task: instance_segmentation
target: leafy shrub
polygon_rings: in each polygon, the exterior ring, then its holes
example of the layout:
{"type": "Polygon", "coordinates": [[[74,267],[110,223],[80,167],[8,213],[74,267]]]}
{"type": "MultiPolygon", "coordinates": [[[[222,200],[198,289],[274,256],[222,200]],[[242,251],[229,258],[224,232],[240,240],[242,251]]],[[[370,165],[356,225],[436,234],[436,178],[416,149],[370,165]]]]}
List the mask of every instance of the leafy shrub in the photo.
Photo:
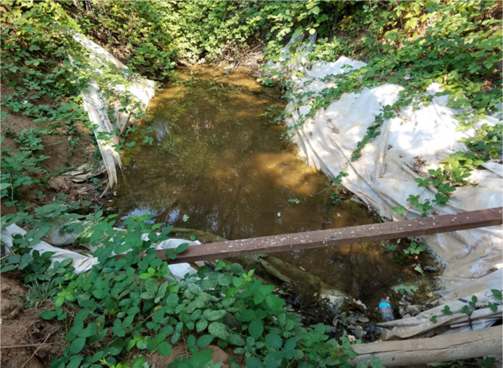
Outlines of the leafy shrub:
{"type": "Polygon", "coordinates": [[[474,136],[467,139],[464,142],[471,153],[478,159],[483,161],[494,160],[503,161],[503,124],[497,124],[492,126],[485,124],[477,130],[474,136]]]}
{"type": "Polygon", "coordinates": [[[3,146],[0,161],[1,170],[0,175],[0,198],[5,201],[5,205],[12,206],[16,205],[17,201],[20,197],[21,191],[28,188],[41,183],[44,179],[47,173],[41,165],[47,158],[43,153],[43,146],[41,136],[41,131],[32,129],[22,130],[15,139],[19,149],[16,150],[3,146]]]}
{"type": "Polygon", "coordinates": [[[167,76],[175,61],[181,59],[193,63],[203,59],[212,62],[233,54],[252,45],[267,43],[270,56],[276,55],[280,47],[297,28],[303,28],[308,35],[316,32],[329,33],[331,25],[343,14],[343,9],[350,6],[340,2],[330,2],[314,0],[296,2],[286,1],[264,1],[254,0],[243,2],[223,0],[199,0],[181,1],[142,0],[126,2],[112,0],[88,2],[86,6],[66,0],[64,6],[80,25],[85,32],[91,35],[137,71],[155,79],[162,79],[167,76]]]}
{"type": "MultiPolygon", "coordinates": [[[[204,366],[212,356],[206,351],[208,344],[216,344],[242,358],[248,367],[284,367],[294,363],[301,367],[349,366],[347,360],[354,355],[347,341],[340,345],[328,337],[328,326],[303,327],[298,316],[288,311],[283,300],[274,294],[273,287],[256,279],[251,271],[245,272],[240,265],[217,262],[214,267],[208,266],[201,268],[197,273],[178,281],[171,275],[166,261],[161,259],[152,246],[168,237],[170,228],[147,224],[144,217],[126,219],[127,231],[114,229],[112,222],[97,215],[94,219],[95,225],[89,234],[89,245],[96,248],[94,254],[99,261],[90,271],[75,275],[69,262],[54,265],[46,273],[48,254],[29,253],[29,245],[36,241],[31,234],[17,240],[17,252],[1,260],[4,271],[19,269],[25,271],[25,283],[38,286],[49,281],[56,286],[50,295],[54,308],[41,313],[42,318],[67,321],[69,328],[66,335],[68,344],[62,356],[54,360],[52,367],[74,366],[91,367],[121,363],[136,366],[144,366],[147,354],[154,352],[164,355],[171,355],[173,345],[184,342],[193,359],[204,366]]],[[[165,251],[166,258],[171,259],[188,247],[184,245],[165,251]]],[[[235,360],[232,366],[238,366],[235,360]]]]}
{"type": "Polygon", "coordinates": [[[2,170],[0,174],[0,184],[1,194],[0,198],[7,200],[5,204],[12,207],[15,203],[15,200],[19,198],[21,188],[27,188],[40,182],[41,175],[45,174],[45,170],[39,165],[48,157],[41,155],[35,155],[30,151],[24,151],[14,152],[3,148],[2,152],[1,163],[2,170]]]}
{"type": "Polygon", "coordinates": [[[61,3],[79,24],[83,32],[93,37],[99,43],[113,53],[135,71],[156,80],[162,80],[169,76],[174,66],[174,60],[176,55],[171,27],[172,11],[173,3],[156,0],[115,1],[117,0],[91,1],[83,3],[67,0],[61,3]]]}
{"type": "MultiPolygon", "coordinates": [[[[51,128],[50,131],[41,129],[37,134],[41,135],[50,134],[58,131],[69,136],[69,142],[75,146],[79,136],[76,124],[88,122],[87,117],[80,105],[79,93],[87,81],[84,65],[87,55],[73,39],[72,35],[78,28],[77,24],[71,19],[57,2],[47,0],[38,2],[24,1],[7,1],[2,4],[4,10],[1,15],[1,49],[2,61],[0,68],[3,84],[2,105],[13,113],[19,113],[29,117],[36,123],[51,128]]],[[[27,152],[15,154],[9,153],[9,158],[4,162],[11,161],[16,157],[25,162],[17,168],[19,172],[23,164],[27,170],[29,163],[35,164],[41,161],[42,157],[28,157],[27,152]],[[21,159],[21,155],[27,156],[21,159]]]]}
{"type": "Polygon", "coordinates": [[[77,30],[77,25],[65,12],[58,3],[51,1],[32,2],[28,1],[8,1],[5,5],[8,11],[2,12],[1,20],[2,54],[1,72],[5,86],[11,90],[2,102],[13,112],[21,112],[36,118],[49,117],[59,104],[64,103],[67,97],[77,95],[85,82],[85,78],[78,71],[84,56],[82,50],[72,38],[72,31],[77,30]]]}

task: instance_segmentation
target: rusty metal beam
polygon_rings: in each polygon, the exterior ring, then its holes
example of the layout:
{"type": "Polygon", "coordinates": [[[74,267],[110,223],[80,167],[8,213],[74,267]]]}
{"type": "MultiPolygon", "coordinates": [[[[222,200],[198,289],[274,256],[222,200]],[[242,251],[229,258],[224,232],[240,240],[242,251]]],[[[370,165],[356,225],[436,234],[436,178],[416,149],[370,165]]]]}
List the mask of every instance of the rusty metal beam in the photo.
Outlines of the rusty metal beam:
{"type": "MultiPolygon", "coordinates": [[[[465,212],[453,215],[441,215],[411,220],[381,223],[307,232],[295,233],[219,242],[209,243],[199,246],[191,247],[185,252],[177,256],[176,261],[185,262],[220,259],[253,254],[262,254],[332,246],[363,241],[377,241],[455,231],[502,224],[503,207],[465,212]]],[[[157,251],[160,257],[165,258],[163,251],[157,251]]]]}

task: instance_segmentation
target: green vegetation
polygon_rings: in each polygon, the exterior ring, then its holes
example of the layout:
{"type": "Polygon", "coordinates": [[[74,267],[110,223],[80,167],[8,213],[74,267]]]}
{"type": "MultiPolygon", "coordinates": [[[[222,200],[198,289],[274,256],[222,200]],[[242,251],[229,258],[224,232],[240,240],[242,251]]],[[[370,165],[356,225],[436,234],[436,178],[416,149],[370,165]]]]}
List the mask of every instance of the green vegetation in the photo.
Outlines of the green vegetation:
{"type": "Polygon", "coordinates": [[[1,13],[2,62],[0,67],[3,85],[2,106],[11,112],[25,115],[33,119],[38,124],[44,124],[52,130],[43,134],[51,134],[56,129],[63,129],[66,135],[76,140],[75,132],[77,123],[86,122],[87,118],[80,107],[79,92],[87,82],[85,76],[80,70],[83,64],[83,53],[68,31],[76,29],[76,23],[54,2],[42,2],[31,7],[27,1],[25,6],[1,5],[8,7],[9,11],[1,13]]]}
{"type": "Polygon", "coordinates": [[[473,113],[485,113],[494,109],[499,101],[499,84],[501,80],[498,63],[501,50],[501,24],[495,15],[498,11],[498,2],[481,0],[467,2],[420,1],[398,2],[367,2],[350,14],[346,15],[335,27],[335,35],[332,39],[322,38],[310,56],[314,59],[331,60],[343,55],[365,60],[369,64],[358,72],[359,76],[358,80],[353,77],[353,84],[343,88],[347,91],[358,89],[364,86],[372,86],[386,82],[401,84],[405,89],[404,94],[409,96],[402,103],[410,103],[411,93],[418,96],[433,82],[439,82],[451,96],[452,107],[473,107],[473,113]]]}
{"type": "Polygon", "coordinates": [[[347,172],[341,171],[338,175],[331,179],[331,189],[330,200],[332,205],[339,205],[342,201],[343,193],[344,189],[342,183],[343,178],[347,176],[349,174],[345,173],[347,172]]]}
{"type": "Polygon", "coordinates": [[[4,148],[2,152],[1,163],[2,170],[0,174],[0,193],[2,200],[7,201],[6,205],[14,205],[16,200],[20,197],[20,190],[24,187],[28,187],[35,184],[39,184],[43,176],[47,172],[40,165],[47,157],[42,154],[38,154],[40,151],[40,143],[37,142],[37,147],[23,145],[18,153],[4,148]]]}
{"type": "MultiPolygon", "coordinates": [[[[211,360],[211,351],[205,348],[210,344],[217,344],[235,354],[233,366],[244,360],[248,367],[279,367],[295,363],[302,367],[349,366],[347,361],[353,354],[347,340],[341,346],[327,336],[328,326],[318,325],[307,328],[301,325],[299,317],[288,311],[283,300],[274,294],[273,287],[256,279],[251,271],[245,272],[240,265],[217,262],[214,267],[207,266],[199,269],[198,273],[177,281],[170,272],[166,262],[159,258],[153,246],[170,236],[170,226],[149,225],[146,217],[130,218],[126,221],[127,232],[113,228],[114,219],[102,217],[99,213],[86,217],[93,225],[86,230],[86,246],[96,248],[94,253],[99,263],[87,272],[75,275],[70,260],[49,266],[50,253],[30,252],[32,245],[39,241],[47,227],[36,227],[24,237],[16,239],[15,252],[2,259],[2,271],[22,270],[25,284],[33,289],[49,283],[54,287],[43,293],[31,292],[31,304],[41,304],[46,297],[51,299],[53,308],[42,312],[41,317],[45,319],[55,319],[68,325],[66,336],[67,346],[63,355],[52,363],[52,367],[76,367],[121,366],[144,367],[146,354],[154,352],[170,356],[173,345],[183,342],[192,354],[188,361],[178,361],[173,366],[207,366],[211,360]]],[[[42,218],[63,208],[52,204],[38,208],[37,215],[42,218]]],[[[187,243],[164,252],[172,260],[187,248],[187,243]]]]}
{"type": "MultiPolygon", "coordinates": [[[[234,365],[243,362],[249,367],[288,367],[347,366],[352,354],[349,342],[330,340],[326,326],[304,327],[272,289],[238,266],[217,262],[214,267],[203,267],[195,274],[176,282],[164,262],[158,259],[151,246],[168,237],[170,228],[146,224],[144,218],[128,220],[126,231],[114,229],[115,217],[106,217],[97,209],[66,200],[62,194],[45,206],[43,192],[52,174],[42,167],[47,158],[42,137],[54,134],[67,135],[71,147],[78,147],[78,125],[89,125],[79,95],[92,76],[111,101],[115,94],[107,86],[134,80],[134,73],[120,73],[112,66],[106,66],[101,74],[95,73],[96,66],[72,35],[81,32],[106,47],[133,71],[160,81],[167,81],[176,65],[197,62],[239,61],[240,56],[257,46],[264,48],[266,61],[278,61],[281,49],[293,34],[318,35],[309,60],[334,60],[343,55],[364,60],[367,66],[329,79],[335,84],[316,95],[294,96],[311,107],[299,125],[345,93],[389,82],[404,86],[397,102],[382,109],[353,153],[352,160],[358,160],[365,145],[379,135],[382,122],[397,115],[405,105],[427,103],[426,86],[438,81],[449,96],[450,106],[459,110],[459,121],[466,127],[482,116],[495,112],[501,97],[501,32],[500,9],[497,0],[449,1],[432,0],[347,2],[314,0],[302,1],[150,0],[58,1],[5,0],[1,5],[2,107],[10,113],[30,117],[37,127],[14,132],[5,127],[3,134],[14,141],[16,148],[2,147],[0,185],[2,204],[16,211],[2,217],[2,227],[14,222],[29,229],[26,237],[16,239],[15,251],[2,259],[2,272],[21,272],[29,289],[28,305],[46,308],[42,318],[55,319],[67,326],[65,352],[52,363],[54,367],[70,366],[144,367],[147,353],[170,354],[172,346],[183,340],[191,355],[187,360],[174,362],[174,367],[207,366],[212,356],[207,346],[214,343],[233,353],[234,365]],[[50,254],[31,253],[31,247],[48,234],[55,222],[84,220],[88,223],[82,245],[93,249],[99,263],[88,272],[75,275],[68,261],[49,267],[50,254]]],[[[429,214],[435,205],[445,205],[457,186],[468,184],[470,173],[488,159],[501,160],[503,125],[478,127],[475,135],[464,142],[468,150],[450,155],[440,167],[417,180],[417,186],[434,190],[433,200],[411,195],[408,202],[423,215],[429,214]]],[[[411,258],[425,251],[421,243],[412,243],[402,253],[411,258]]],[[[342,173],[333,182],[332,202],[339,203],[342,173]]],[[[131,106],[131,96],[123,92],[120,97],[122,106],[131,106]]],[[[478,301],[469,301],[464,312],[471,315],[478,301]]],[[[167,253],[172,258],[186,246],[167,253]]],[[[119,147],[135,144],[121,141],[119,147]]],[[[273,80],[264,78],[265,85],[273,80]]]]}
{"type": "MultiPolygon", "coordinates": [[[[310,55],[312,60],[334,60],[343,55],[365,60],[367,65],[355,71],[349,71],[340,75],[326,77],[335,85],[316,94],[308,93],[294,97],[303,104],[308,104],[310,111],[297,122],[297,127],[314,116],[319,109],[325,108],[344,94],[386,83],[395,83],[404,87],[395,103],[383,107],[352,154],[351,160],[358,160],[365,145],[380,134],[380,128],[385,120],[397,116],[401,108],[411,104],[429,103],[431,97],[426,94],[427,87],[434,82],[438,82],[449,97],[449,106],[460,111],[457,116],[463,127],[467,127],[486,114],[494,113],[501,100],[501,72],[499,64],[501,52],[501,21],[497,19],[498,2],[481,0],[470,2],[415,1],[403,2],[367,2],[345,14],[334,27],[332,36],[325,36],[322,32],[310,55]]],[[[436,170],[430,170],[427,177],[418,179],[419,187],[434,189],[434,199],[424,199],[417,195],[410,195],[409,204],[423,215],[430,214],[434,205],[445,205],[456,186],[465,184],[472,170],[491,158],[501,160],[502,148],[503,124],[493,126],[485,125],[478,129],[472,143],[470,139],[465,142],[468,150],[454,153],[447,158],[442,166],[436,170]]]]}
{"type": "MultiPolygon", "coordinates": [[[[424,274],[422,263],[420,257],[427,252],[427,244],[417,239],[410,239],[403,243],[401,239],[392,243],[386,243],[382,244],[386,252],[392,253],[395,262],[407,264],[415,271],[422,275],[424,274]]],[[[414,288],[409,287],[405,284],[401,284],[394,288],[394,291],[398,293],[407,293],[412,294],[417,290],[417,286],[414,288]]]]}
{"type": "MultiPolygon", "coordinates": [[[[478,309],[485,308],[489,308],[492,312],[496,313],[498,309],[503,303],[502,295],[502,291],[497,289],[491,289],[492,297],[493,301],[488,302],[484,303],[480,303],[477,296],[473,295],[469,300],[461,300],[464,304],[460,309],[456,311],[452,311],[448,305],[444,306],[441,311],[443,316],[449,316],[458,313],[466,314],[468,317],[471,324],[471,320],[470,318],[474,312],[478,309]]],[[[431,316],[432,323],[437,323],[439,316],[435,315],[431,316]]]]}
{"type": "Polygon", "coordinates": [[[468,150],[456,152],[448,156],[443,162],[441,168],[428,170],[428,177],[415,179],[419,187],[433,189],[435,194],[433,200],[427,199],[423,199],[418,195],[409,195],[408,200],[409,204],[420,212],[424,217],[431,213],[434,204],[441,206],[447,203],[451,194],[455,191],[455,187],[468,184],[468,179],[472,171],[480,166],[485,162],[491,159],[496,160],[501,160],[503,148],[503,124],[499,124],[492,126],[485,124],[478,129],[473,137],[463,140],[468,150]]]}

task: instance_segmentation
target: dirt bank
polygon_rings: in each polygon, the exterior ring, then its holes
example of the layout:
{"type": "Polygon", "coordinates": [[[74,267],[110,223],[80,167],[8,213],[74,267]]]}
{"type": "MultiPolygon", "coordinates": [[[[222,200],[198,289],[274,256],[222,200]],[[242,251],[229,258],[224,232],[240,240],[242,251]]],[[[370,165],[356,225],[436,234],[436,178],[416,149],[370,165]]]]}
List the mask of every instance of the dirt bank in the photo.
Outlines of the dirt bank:
{"type": "Polygon", "coordinates": [[[25,309],[26,290],[19,281],[14,278],[15,275],[6,276],[0,274],[1,296],[0,307],[2,319],[0,324],[1,334],[1,366],[5,368],[18,368],[22,367],[35,368],[47,366],[52,357],[60,355],[64,348],[64,330],[60,324],[39,319],[39,308],[33,308],[25,309]]]}

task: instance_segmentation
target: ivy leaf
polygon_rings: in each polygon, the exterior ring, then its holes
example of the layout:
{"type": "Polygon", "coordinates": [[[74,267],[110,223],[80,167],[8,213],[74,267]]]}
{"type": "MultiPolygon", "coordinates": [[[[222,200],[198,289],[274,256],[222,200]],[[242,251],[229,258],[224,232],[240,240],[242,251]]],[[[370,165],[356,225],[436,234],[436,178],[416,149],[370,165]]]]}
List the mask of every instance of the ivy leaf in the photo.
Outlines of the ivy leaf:
{"type": "Polygon", "coordinates": [[[226,312],[225,310],[205,310],[203,314],[204,317],[209,321],[215,321],[220,319],[225,316],[226,312]]]}
{"type": "Polygon", "coordinates": [[[237,346],[243,346],[245,345],[245,341],[244,340],[240,335],[236,334],[231,334],[228,340],[230,344],[237,346]]]}
{"type": "Polygon", "coordinates": [[[256,357],[252,356],[253,357],[248,357],[246,360],[246,368],[263,368],[263,365],[261,361],[256,357]]]}
{"type": "Polygon", "coordinates": [[[223,273],[221,274],[219,274],[217,280],[219,285],[224,286],[229,286],[231,282],[232,278],[233,277],[227,274],[223,273]]]}
{"type": "Polygon", "coordinates": [[[257,320],[252,321],[249,326],[248,329],[251,336],[255,338],[260,338],[258,337],[262,336],[263,330],[264,330],[263,321],[259,319],[255,319],[257,320]]]}
{"type": "Polygon", "coordinates": [[[442,310],[442,313],[445,315],[451,315],[453,314],[449,306],[447,305],[446,304],[442,310]]]}
{"type": "Polygon", "coordinates": [[[54,319],[57,315],[57,311],[55,310],[46,310],[40,313],[40,317],[45,320],[49,320],[54,319]]]}
{"type": "Polygon", "coordinates": [[[282,340],[280,336],[278,334],[274,333],[269,333],[271,334],[266,335],[265,340],[267,346],[273,349],[280,349],[282,345],[282,340]]]}
{"type": "Polygon", "coordinates": [[[264,360],[265,366],[267,368],[277,368],[281,367],[282,359],[281,353],[277,352],[268,353],[264,360]]]}
{"type": "Polygon", "coordinates": [[[157,349],[156,349],[160,355],[164,356],[168,356],[171,355],[172,351],[172,346],[166,341],[162,341],[157,347],[157,349]]]}
{"type": "Polygon", "coordinates": [[[86,339],[85,337],[80,337],[74,340],[73,340],[69,348],[70,353],[73,354],[78,354],[83,349],[85,345],[86,339]]]}
{"type": "Polygon", "coordinates": [[[217,322],[213,322],[209,325],[208,330],[210,334],[214,336],[224,340],[228,338],[229,334],[227,330],[227,328],[223,323],[217,322]]]}
{"type": "Polygon", "coordinates": [[[491,289],[492,294],[495,300],[500,301],[502,301],[502,291],[497,289],[491,289]]]}
{"type": "Polygon", "coordinates": [[[176,254],[180,254],[186,252],[189,247],[189,243],[183,243],[179,245],[176,249],[176,254]]]}
{"type": "Polygon", "coordinates": [[[279,312],[283,309],[284,305],[284,301],[282,299],[275,295],[270,295],[266,297],[266,305],[274,312],[279,312]]]}
{"type": "Polygon", "coordinates": [[[400,205],[393,207],[392,210],[395,213],[400,216],[404,216],[406,213],[406,208],[400,205]]]}
{"type": "Polygon", "coordinates": [[[114,322],[112,329],[113,334],[119,337],[124,337],[126,333],[126,332],[120,319],[116,319],[114,322]]]}
{"type": "Polygon", "coordinates": [[[96,324],[94,323],[89,323],[87,327],[81,330],[80,335],[82,337],[90,337],[95,335],[96,333],[96,324]]]}
{"type": "Polygon", "coordinates": [[[203,331],[207,328],[208,324],[209,323],[205,320],[199,320],[196,324],[196,330],[197,332],[201,332],[203,331]]]}
{"type": "Polygon", "coordinates": [[[133,360],[132,368],[144,368],[146,364],[145,359],[143,356],[138,356],[140,357],[136,357],[134,361],[133,360]]]}
{"type": "Polygon", "coordinates": [[[79,354],[80,355],[74,355],[70,360],[67,366],[67,368],[76,368],[80,367],[80,365],[83,359],[83,356],[79,354]]]}
{"type": "Polygon", "coordinates": [[[203,348],[210,344],[213,341],[214,337],[214,336],[207,334],[205,335],[203,335],[197,339],[197,346],[201,348],[203,348]]]}
{"type": "Polygon", "coordinates": [[[193,335],[189,335],[187,339],[186,340],[186,345],[188,349],[188,350],[192,352],[196,350],[196,337],[193,335]]]}

